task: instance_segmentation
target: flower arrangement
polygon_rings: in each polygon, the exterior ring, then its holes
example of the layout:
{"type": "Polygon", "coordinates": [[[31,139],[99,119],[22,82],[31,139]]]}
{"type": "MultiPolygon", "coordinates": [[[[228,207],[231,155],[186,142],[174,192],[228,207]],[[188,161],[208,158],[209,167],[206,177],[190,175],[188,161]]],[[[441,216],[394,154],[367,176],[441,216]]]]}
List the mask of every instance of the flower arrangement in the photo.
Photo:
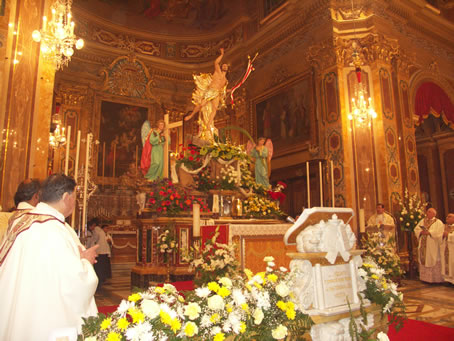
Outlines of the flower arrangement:
{"type": "Polygon", "coordinates": [[[360,289],[365,298],[381,306],[383,314],[389,314],[390,318],[389,324],[394,324],[397,332],[402,327],[403,321],[407,318],[403,301],[403,294],[397,291],[397,285],[386,276],[386,271],[377,264],[374,259],[368,256],[364,260],[362,267],[358,269],[358,273],[364,282],[363,288],[360,284],[360,289]]]}
{"type": "Polygon", "coordinates": [[[278,181],[276,187],[271,190],[270,190],[267,192],[269,197],[273,200],[275,201],[279,201],[280,204],[282,204],[286,197],[286,196],[283,192],[283,190],[287,188],[287,186],[284,182],[280,181],[278,181]]]}
{"type": "Polygon", "coordinates": [[[424,216],[425,208],[428,203],[423,203],[420,199],[417,194],[410,194],[406,188],[403,200],[399,200],[400,210],[399,214],[399,218],[401,225],[402,230],[409,231],[414,231],[415,227],[424,216]]]}
{"type": "Polygon", "coordinates": [[[183,189],[174,185],[169,179],[161,179],[153,182],[152,185],[153,190],[149,194],[148,207],[168,216],[174,216],[182,212],[192,212],[192,208],[193,202],[197,202],[201,204],[201,211],[209,211],[207,204],[201,199],[187,194],[187,192],[183,189]]]}
{"type": "Polygon", "coordinates": [[[186,252],[184,257],[186,261],[188,261],[194,269],[196,274],[194,282],[198,285],[202,283],[207,283],[211,281],[215,281],[222,277],[231,276],[239,272],[239,264],[235,256],[236,249],[235,244],[229,245],[215,242],[219,235],[219,227],[218,225],[212,238],[206,241],[204,246],[202,247],[196,245],[190,249],[190,252],[186,252]]]}
{"type": "Polygon", "coordinates": [[[196,188],[199,191],[204,192],[208,192],[209,190],[216,189],[218,186],[217,182],[211,178],[211,167],[207,166],[200,171],[195,178],[195,182],[196,188]]]}
{"type": "Polygon", "coordinates": [[[223,277],[216,281],[210,282],[184,297],[178,294],[174,286],[165,283],[163,287],[150,287],[147,291],[130,295],[128,300],[123,300],[115,312],[110,316],[91,317],[87,319],[82,331],[85,339],[120,340],[188,340],[192,339],[221,341],[230,335],[237,340],[281,340],[290,335],[302,335],[311,328],[312,322],[309,316],[299,310],[291,292],[292,285],[292,275],[284,269],[274,271],[273,257],[266,257],[267,264],[266,271],[254,274],[245,269],[244,277],[223,277]]]}
{"type": "Polygon", "coordinates": [[[202,147],[200,151],[200,155],[204,156],[205,155],[209,155],[213,158],[219,158],[225,161],[229,161],[233,159],[239,160],[243,160],[250,159],[245,150],[243,146],[239,146],[231,144],[214,142],[213,144],[207,145],[202,147]]]}
{"type": "Polygon", "coordinates": [[[185,167],[190,170],[194,170],[199,168],[202,166],[203,162],[200,153],[200,149],[197,145],[189,144],[188,147],[183,147],[181,152],[178,154],[176,154],[176,163],[177,167],[181,166],[183,163],[185,167]]]}
{"type": "Polygon", "coordinates": [[[239,176],[239,172],[231,165],[227,165],[229,166],[223,167],[220,171],[221,175],[219,179],[219,185],[220,189],[229,190],[233,190],[237,188],[240,184],[241,177],[239,176]]]}
{"type": "Polygon", "coordinates": [[[250,195],[247,199],[243,201],[243,206],[245,214],[253,217],[260,218],[282,217],[284,214],[279,208],[276,202],[270,200],[266,198],[255,195],[250,195]]]}
{"type": "Polygon", "coordinates": [[[177,244],[173,231],[171,233],[169,229],[166,229],[163,233],[158,236],[157,247],[157,248],[161,254],[163,254],[164,257],[164,261],[166,264],[169,257],[167,256],[176,250],[177,250],[177,244]]]}
{"type": "Polygon", "coordinates": [[[399,255],[395,252],[396,248],[395,245],[395,241],[391,239],[385,242],[383,237],[378,233],[367,233],[367,237],[363,237],[362,242],[363,247],[366,249],[365,256],[371,257],[375,262],[377,264],[385,270],[384,276],[388,279],[393,279],[402,278],[403,272],[399,255]]]}

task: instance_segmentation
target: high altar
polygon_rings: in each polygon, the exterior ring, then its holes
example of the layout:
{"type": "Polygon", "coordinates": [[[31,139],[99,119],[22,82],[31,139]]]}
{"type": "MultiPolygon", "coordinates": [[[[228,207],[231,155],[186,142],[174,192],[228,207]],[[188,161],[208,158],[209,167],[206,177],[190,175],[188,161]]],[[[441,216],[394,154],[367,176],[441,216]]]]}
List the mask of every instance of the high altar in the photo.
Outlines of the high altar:
{"type": "MultiPolygon", "coordinates": [[[[187,136],[197,135],[196,119],[181,124],[184,115],[193,110],[191,95],[194,89],[193,73],[211,72],[220,47],[225,49],[225,60],[230,66],[228,89],[242,78],[248,58],[258,52],[251,77],[234,93],[234,105],[229,104],[215,115],[215,126],[235,145],[246,145],[248,137],[238,129],[222,129],[233,126],[245,129],[255,139],[261,136],[270,137],[274,144],[270,181],[275,184],[279,179],[287,183],[287,199],[280,208],[294,218],[305,207],[321,206],[351,207],[358,213],[350,223],[356,235],[361,233],[361,216],[369,217],[379,201],[394,215],[405,190],[422,194],[437,207],[441,216],[454,210],[453,181],[453,115],[436,103],[454,104],[454,37],[452,1],[395,0],[343,1],[296,0],[280,1],[205,1],[194,7],[178,2],[170,2],[154,14],[149,8],[125,7],[127,3],[112,1],[74,1],[75,34],[85,40],[85,48],[75,52],[68,66],[58,71],[39,51],[39,45],[31,39],[33,31],[40,28],[41,18],[50,14],[51,1],[38,0],[22,1],[0,1],[0,142],[0,196],[2,209],[9,209],[18,184],[27,177],[43,178],[51,172],[64,172],[66,155],[69,159],[68,172],[83,182],[84,167],[90,157],[89,179],[98,187],[85,206],[86,217],[98,216],[109,223],[115,242],[113,262],[117,264],[147,264],[144,268],[157,268],[152,253],[139,256],[140,245],[153,242],[155,227],[163,225],[159,221],[140,219],[136,202],[137,188],[133,174],[137,174],[142,147],[139,130],[145,119],[154,124],[168,114],[171,139],[170,151],[179,154],[188,143],[187,136]],[[349,118],[358,88],[358,67],[361,71],[361,82],[378,116],[364,126],[349,118]],[[49,146],[49,131],[54,132],[56,120],[72,130],[68,145],[49,146]],[[88,133],[93,133],[92,153],[85,153],[88,133]],[[76,150],[80,131],[80,156],[76,150]]],[[[203,214],[200,220],[208,226],[229,225],[228,238],[239,243],[244,266],[256,266],[249,263],[251,255],[267,249],[281,252],[285,246],[271,242],[277,232],[268,224],[253,229],[245,227],[256,223],[241,219],[204,221],[203,214]],[[261,230],[246,236],[243,230],[261,230]]],[[[408,261],[409,237],[400,231],[398,250],[404,263],[408,261]]],[[[182,231],[191,225],[189,218],[175,218],[182,231]]],[[[74,225],[81,226],[83,208],[76,212],[74,225]]],[[[178,258],[171,275],[181,275],[178,258]]],[[[162,267],[154,272],[160,275],[166,270],[162,267]]]]}

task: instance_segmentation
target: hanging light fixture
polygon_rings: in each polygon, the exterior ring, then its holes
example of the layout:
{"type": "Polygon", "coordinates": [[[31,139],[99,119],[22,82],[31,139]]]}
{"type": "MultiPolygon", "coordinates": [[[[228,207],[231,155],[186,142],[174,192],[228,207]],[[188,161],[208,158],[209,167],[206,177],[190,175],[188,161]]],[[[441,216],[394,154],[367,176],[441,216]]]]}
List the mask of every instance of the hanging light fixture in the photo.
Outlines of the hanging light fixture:
{"type": "Polygon", "coordinates": [[[63,146],[66,142],[65,127],[62,126],[61,118],[59,112],[60,108],[60,104],[58,102],[56,105],[56,111],[54,115],[52,116],[52,120],[51,125],[53,129],[52,130],[49,134],[49,146],[55,149],[57,149],[61,146],[63,146]]]}
{"type": "Polygon", "coordinates": [[[49,22],[46,16],[43,17],[43,22],[42,29],[33,31],[32,36],[33,40],[37,42],[41,42],[41,52],[49,58],[54,60],[57,70],[67,65],[74,52],[73,46],[77,49],[81,49],[84,45],[83,39],[78,39],[74,34],[74,28],[75,24],[72,20],[71,8],[72,0],[56,0],[51,7],[52,18],[49,22]]]}
{"type": "MultiPolygon", "coordinates": [[[[355,119],[358,123],[362,124],[366,124],[370,123],[370,120],[376,118],[377,114],[374,109],[371,97],[368,96],[367,90],[366,86],[362,82],[362,71],[361,66],[362,64],[360,56],[359,47],[358,43],[356,41],[356,31],[355,22],[359,17],[359,12],[353,18],[355,40],[352,45],[353,49],[352,56],[352,64],[355,69],[357,83],[355,84],[354,97],[351,98],[352,110],[348,115],[348,119],[351,120],[355,119]]],[[[353,0],[352,1],[352,16],[355,12],[353,6],[353,0]]]]}

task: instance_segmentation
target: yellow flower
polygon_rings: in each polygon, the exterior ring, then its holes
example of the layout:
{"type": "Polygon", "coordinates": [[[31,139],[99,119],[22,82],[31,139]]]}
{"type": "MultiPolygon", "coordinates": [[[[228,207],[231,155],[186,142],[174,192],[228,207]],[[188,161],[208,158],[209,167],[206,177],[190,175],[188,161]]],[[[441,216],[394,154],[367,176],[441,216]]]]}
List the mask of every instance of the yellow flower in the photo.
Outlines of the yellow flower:
{"type": "Polygon", "coordinates": [[[217,293],[220,288],[219,284],[215,282],[209,282],[207,286],[210,290],[217,293]]]}
{"type": "Polygon", "coordinates": [[[107,341],[120,341],[121,339],[121,335],[115,332],[110,332],[107,337],[107,341]]]}
{"type": "Polygon", "coordinates": [[[186,301],[185,300],[183,296],[179,295],[178,297],[178,301],[182,303],[186,301]]]}
{"type": "Polygon", "coordinates": [[[220,321],[220,315],[216,313],[215,313],[210,317],[210,321],[213,323],[216,323],[220,321]]]}
{"type": "MultiPolygon", "coordinates": [[[[144,321],[145,317],[144,313],[141,311],[137,309],[134,309],[131,313],[130,311],[131,318],[132,316],[133,323],[139,323],[144,321]]],[[[131,310],[130,308],[129,310],[131,310]]]]}
{"type": "Polygon", "coordinates": [[[245,270],[244,268],[244,273],[247,275],[248,279],[251,279],[253,275],[252,271],[246,268],[245,270]]]}
{"type": "Polygon", "coordinates": [[[371,277],[372,278],[378,280],[378,276],[376,274],[372,274],[371,277]]]}
{"type": "Polygon", "coordinates": [[[155,290],[155,292],[159,294],[163,294],[165,291],[166,290],[162,287],[156,287],[155,290]]]}
{"type": "Polygon", "coordinates": [[[106,320],[105,318],[101,324],[101,329],[104,330],[109,328],[111,324],[112,319],[110,318],[106,318],[106,320]]]}
{"type": "Polygon", "coordinates": [[[291,308],[287,309],[286,314],[287,318],[291,320],[294,320],[296,316],[296,313],[294,309],[289,309],[291,308]]]}
{"type": "Polygon", "coordinates": [[[256,282],[252,283],[255,284],[253,285],[257,287],[257,289],[262,290],[263,287],[261,287],[263,286],[256,282]]]}
{"type": "Polygon", "coordinates": [[[117,323],[117,327],[121,330],[123,331],[128,327],[129,323],[127,319],[125,318],[120,318],[117,323]]]}
{"type": "Polygon", "coordinates": [[[133,293],[135,294],[130,295],[128,298],[129,301],[134,302],[135,302],[141,299],[141,295],[137,293],[133,293]]]}
{"type": "Polygon", "coordinates": [[[371,264],[367,263],[363,263],[363,266],[368,268],[372,268],[374,266],[371,264]]]}
{"type": "Polygon", "coordinates": [[[170,326],[172,322],[172,318],[171,317],[168,313],[162,310],[161,309],[160,314],[161,322],[165,324],[170,326]]]}
{"type": "Polygon", "coordinates": [[[248,291],[252,291],[252,287],[248,284],[246,284],[245,287],[246,287],[248,291]]]}
{"type": "Polygon", "coordinates": [[[283,311],[286,311],[287,310],[287,306],[284,301],[279,300],[276,304],[277,307],[283,311]]]}
{"type": "Polygon", "coordinates": [[[230,305],[232,304],[226,304],[226,309],[228,313],[232,312],[233,310],[232,306],[230,305]]]}
{"type": "Polygon", "coordinates": [[[240,323],[240,333],[244,333],[246,330],[246,325],[242,320],[240,323]]]}
{"type": "Polygon", "coordinates": [[[273,274],[269,274],[267,277],[268,280],[274,283],[276,282],[278,278],[277,275],[273,274]]]}
{"type": "Polygon", "coordinates": [[[186,323],[184,330],[185,335],[189,337],[192,337],[198,333],[198,329],[197,325],[193,322],[190,322],[186,323]]]}
{"type": "Polygon", "coordinates": [[[223,333],[217,333],[214,338],[213,341],[223,341],[225,338],[225,334],[223,333]]]}
{"type": "Polygon", "coordinates": [[[241,303],[241,307],[245,312],[249,313],[249,307],[247,303],[243,303],[242,305],[241,303]]]}
{"type": "Polygon", "coordinates": [[[219,293],[217,294],[224,298],[230,295],[231,294],[230,290],[223,286],[224,287],[220,287],[217,293],[219,293]]]}
{"type": "Polygon", "coordinates": [[[177,331],[181,329],[181,322],[176,318],[174,319],[172,319],[170,326],[173,332],[176,334],[177,331]]]}

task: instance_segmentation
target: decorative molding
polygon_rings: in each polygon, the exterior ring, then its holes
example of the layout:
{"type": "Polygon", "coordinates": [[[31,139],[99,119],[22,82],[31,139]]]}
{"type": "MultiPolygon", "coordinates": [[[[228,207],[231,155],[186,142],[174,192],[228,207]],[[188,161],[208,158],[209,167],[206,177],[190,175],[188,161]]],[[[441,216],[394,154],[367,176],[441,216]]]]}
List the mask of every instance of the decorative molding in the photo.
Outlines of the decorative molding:
{"type": "Polygon", "coordinates": [[[80,107],[86,98],[88,93],[88,87],[80,85],[75,85],[71,84],[64,82],[66,83],[59,83],[56,89],[56,101],[66,106],[76,107],[80,107]]]}

